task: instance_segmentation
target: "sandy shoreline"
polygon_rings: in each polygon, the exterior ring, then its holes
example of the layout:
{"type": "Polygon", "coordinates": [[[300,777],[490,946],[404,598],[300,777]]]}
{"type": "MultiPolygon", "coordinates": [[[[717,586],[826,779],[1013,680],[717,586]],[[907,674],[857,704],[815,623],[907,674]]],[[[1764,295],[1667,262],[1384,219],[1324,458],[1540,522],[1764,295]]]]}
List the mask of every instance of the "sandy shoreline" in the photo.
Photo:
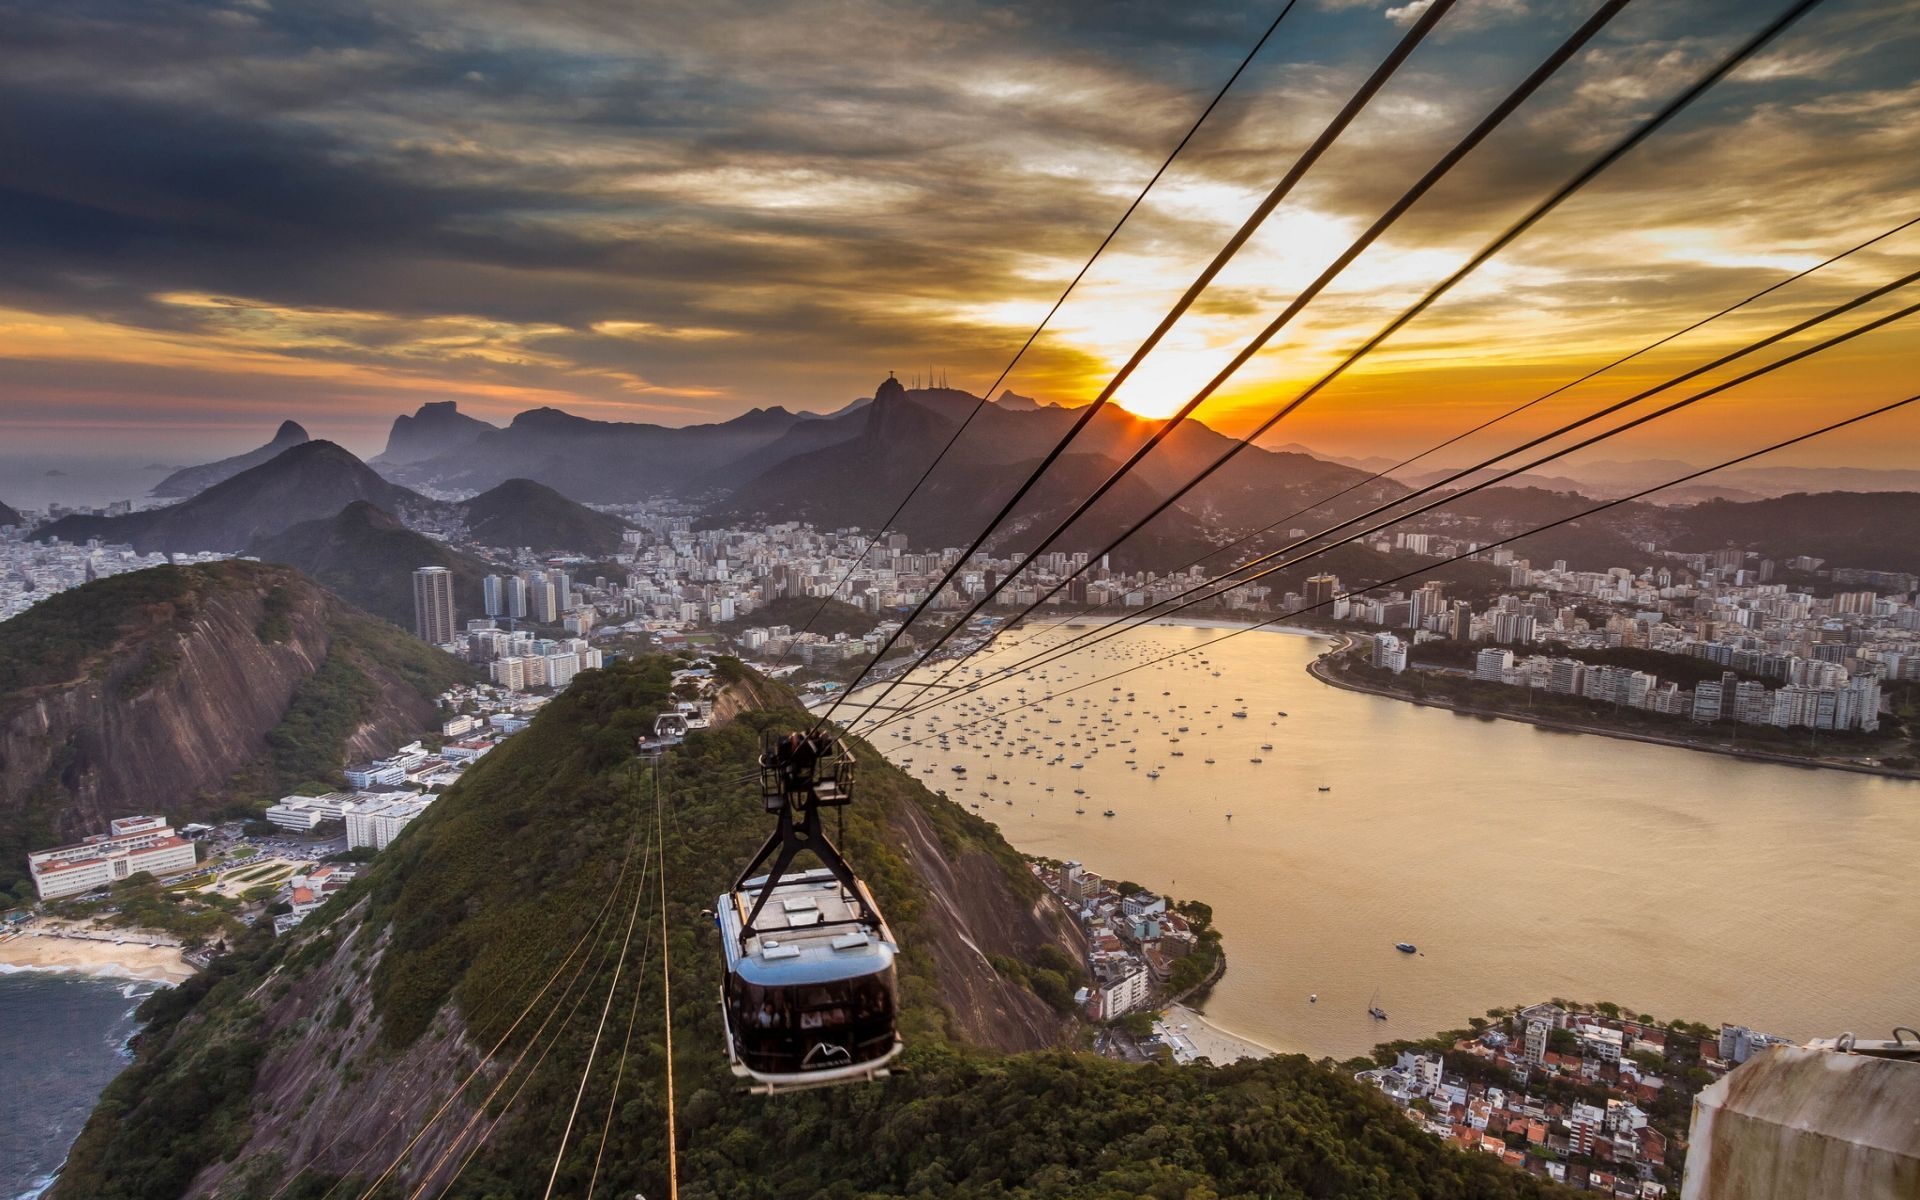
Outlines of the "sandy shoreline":
{"type": "Polygon", "coordinates": [[[0,940],[0,974],[28,971],[57,972],[177,984],[195,975],[195,968],[186,961],[178,945],[115,944],[110,941],[92,941],[59,936],[57,930],[31,927],[0,940]]]}
{"type": "Polygon", "coordinates": [[[1244,1059],[1257,1059],[1275,1056],[1279,1051],[1223,1029],[1192,1009],[1177,1004],[1169,1007],[1157,1023],[1180,1061],[1188,1061],[1197,1057],[1205,1057],[1217,1066],[1244,1059]]]}

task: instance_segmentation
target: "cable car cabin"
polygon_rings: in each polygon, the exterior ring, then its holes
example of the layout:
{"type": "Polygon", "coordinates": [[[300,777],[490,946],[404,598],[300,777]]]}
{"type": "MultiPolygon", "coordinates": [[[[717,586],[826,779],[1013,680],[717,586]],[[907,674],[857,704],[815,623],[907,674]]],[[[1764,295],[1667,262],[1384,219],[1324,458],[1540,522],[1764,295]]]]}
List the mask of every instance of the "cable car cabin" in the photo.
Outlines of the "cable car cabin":
{"type": "Polygon", "coordinates": [[[684,738],[689,728],[689,724],[684,714],[677,711],[660,713],[656,716],[653,729],[653,735],[656,740],[669,740],[676,743],[684,738]]]}
{"type": "Polygon", "coordinates": [[[895,963],[898,947],[862,882],[844,882],[831,868],[781,876],[769,889],[769,875],[748,879],[720,899],[715,911],[726,950],[722,1005],[732,1070],[765,1094],[874,1079],[887,1074],[887,1065],[903,1048],[896,1031],[897,993],[895,963]]]}

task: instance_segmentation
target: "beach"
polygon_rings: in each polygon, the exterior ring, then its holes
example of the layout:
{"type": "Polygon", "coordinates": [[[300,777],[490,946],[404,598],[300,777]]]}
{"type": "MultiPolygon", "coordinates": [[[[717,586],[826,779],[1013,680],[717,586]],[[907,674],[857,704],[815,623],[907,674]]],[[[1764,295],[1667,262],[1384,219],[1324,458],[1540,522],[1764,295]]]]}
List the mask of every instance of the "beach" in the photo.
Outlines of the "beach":
{"type": "Polygon", "coordinates": [[[153,935],[115,931],[114,936],[128,939],[118,943],[90,930],[88,937],[75,936],[77,930],[54,922],[37,922],[0,939],[0,974],[27,971],[62,972],[176,984],[190,978],[196,971],[186,960],[180,947],[153,935]]]}
{"type": "Polygon", "coordinates": [[[1215,1026],[1195,1010],[1177,1004],[1169,1007],[1156,1021],[1156,1029],[1173,1049],[1177,1060],[1183,1063],[1204,1056],[1217,1066],[1244,1059],[1272,1057],[1277,1051],[1215,1026]]]}

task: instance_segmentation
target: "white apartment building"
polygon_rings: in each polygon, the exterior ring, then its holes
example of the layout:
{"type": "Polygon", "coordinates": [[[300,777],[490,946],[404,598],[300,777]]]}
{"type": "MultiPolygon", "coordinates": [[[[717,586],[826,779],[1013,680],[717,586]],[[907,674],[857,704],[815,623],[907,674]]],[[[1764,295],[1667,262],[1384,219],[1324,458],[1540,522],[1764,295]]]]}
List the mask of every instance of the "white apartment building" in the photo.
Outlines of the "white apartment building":
{"type": "Polygon", "coordinates": [[[356,799],[349,793],[329,793],[316,797],[294,795],[285,797],[264,812],[265,819],[279,827],[294,831],[309,832],[325,821],[344,819],[345,808],[356,799]]]}
{"type": "Polygon", "coordinates": [[[426,810],[431,801],[424,797],[410,796],[405,798],[371,800],[350,805],[345,809],[348,848],[370,847],[383,851],[404,828],[426,810]]]}
{"type": "Polygon", "coordinates": [[[29,869],[42,900],[83,893],[143,872],[159,875],[191,869],[197,862],[196,848],[191,841],[178,837],[163,816],[140,815],[111,820],[109,833],[87,837],[82,843],[29,853],[29,869]]]}
{"type": "Polygon", "coordinates": [[[1148,1002],[1150,993],[1148,972],[1144,965],[1132,964],[1130,970],[1116,972],[1098,985],[1101,1002],[1101,1018],[1110,1020],[1142,1007],[1148,1002]]]}

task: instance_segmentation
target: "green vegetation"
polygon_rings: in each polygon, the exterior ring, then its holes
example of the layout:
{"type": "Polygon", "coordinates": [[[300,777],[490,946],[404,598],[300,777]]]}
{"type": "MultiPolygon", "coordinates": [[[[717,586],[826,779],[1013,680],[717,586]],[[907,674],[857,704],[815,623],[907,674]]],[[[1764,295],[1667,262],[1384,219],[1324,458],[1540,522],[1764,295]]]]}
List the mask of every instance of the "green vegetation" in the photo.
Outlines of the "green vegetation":
{"type": "Polygon", "coordinates": [[[1057,1013],[1070,1016],[1075,1010],[1073,997],[1083,972],[1080,964],[1064,950],[1055,946],[1042,946],[1032,964],[1003,954],[991,956],[989,962],[996,972],[1021,984],[1049,1005],[1057,1013]]]}
{"type": "Polygon", "coordinates": [[[246,927],[234,914],[238,902],[215,894],[169,889],[159,884],[151,874],[141,872],[113,885],[105,899],[96,901],[66,901],[53,907],[57,915],[71,919],[98,919],[113,927],[159,931],[199,942],[228,938],[243,932],[246,927]]]}
{"type": "Polygon", "coordinates": [[[285,641],[292,633],[290,616],[293,606],[293,594],[283,585],[277,585],[270,589],[263,601],[263,615],[256,628],[256,634],[263,643],[271,644],[285,641]]]}
{"type": "Polygon", "coordinates": [[[380,699],[380,690],[365,670],[371,662],[396,675],[427,699],[472,676],[464,664],[380,621],[357,615],[337,614],[331,624],[335,639],[322,665],[300,684],[282,721],[266,735],[271,774],[255,792],[282,795],[296,789],[324,791],[342,784],[343,746],[373,712],[380,699]]]}
{"type": "Polygon", "coordinates": [[[258,1066],[268,1049],[258,1006],[247,994],[280,953],[269,926],[248,931],[231,954],[215,959],[210,968],[176,987],[158,991],[141,1006],[140,1015],[148,1023],[137,1060],[108,1086],[64,1166],[58,1187],[61,1196],[164,1200],[182,1195],[202,1166],[238,1152],[248,1131],[250,1089],[258,1066]],[[190,1035],[178,1035],[189,1014],[194,1018],[190,1035]]]}
{"type": "MultiPolygon", "coordinates": [[[[1223,965],[1222,939],[1220,933],[1211,927],[1212,911],[1209,905],[1191,900],[1175,904],[1175,910],[1189,922],[1198,940],[1193,952],[1173,962],[1167,987],[1169,995],[1184,997],[1208,982],[1223,965]]],[[[1189,998],[1197,1001],[1203,994],[1189,998]]]]}
{"type": "Polygon", "coordinates": [[[346,653],[330,652],[318,669],[297,687],[290,707],[278,726],[265,736],[275,774],[282,784],[337,777],[342,766],[341,748],[379,696],[377,687],[346,653]]]}
{"type": "Polygon", "coordinates": [[[749,614],[715,626],[720,631],[734,635],[747,628],[786,625],[798,633],[803,627],[828,639],[842,633],[850,638],[859,638],[873,629],[878,620],[863,609],[836,599],[821,600],[817,598],[789,596],[774,600],[749,614]]]}
{"type": "Polygon", "coordinates": [[[208,567],[182,568],[168,566],[115,576],[62,592],[0,624],[0,713],[25,701],[24,690],[81,678],[133,631],[171,622],[182,627],[190,622],[196,606],[195,591],[214,570],[208,567]]]}
{"type": "MultiPolygon", "coordinates": [[[[60,1194],[105,1199],[174,1195],[197,1168],[238,1150],[260,1047],[268,1035],[250,998],[278,963],[293,977],[318,969],[350,937],[367,957],[380,933],[386,940],[371,980],[382,1042],[338,1060],[343,1079],[417,1039],[450,1000],[479,1045],[496,1039],[577,943],[593,964],[575,996],[604,995],[625,914],[637,897],[641,929],[658,929],[658,880],[626,857],[664,812],[665,919],[673,968],[681,1191],[690,1200],[771,1200],[775,1197],[1312,1197],[1535,1197],[1559,1193],[1482,1155],[1463,1155],[1414,1130],[1375,1092],[1297,1056],[1223,1067],[1132,1066],[1064,1051],[1001,1057],[960,1044],[928,943],[934,915],[896,830],[915,811],[932,819],[942,842],[993,847],[993,832],[862,748],[862,799],[845,813],[844,846],[900,934],[905,1071],[882,1084],[769,1098],[743,1095],[720,1054],[719,951],[708,909],[767,830],[749,770],[762,728],[794,724],[796,711],[761,712],[691,736],[655,778],[630,753],[667,695],[669,661],[654,656],[583,675],[524,732],[482,761],[351,886],[282,947],[243,946],[230,975],[149,1006],[158,1026],[76,1146],[60,1194]]],[[[614,1020],[639,1019],[598,1180],[606,1195],[665,1194],[660,958],[650,934],[614,1004],[614,1020]]],[[[593,1033],[592,1021],[567,1021],[541,1045],[541,1066],[449,1195],[472,1199],[542,1192],[593,1033]]],[[[614,1071],[595,1070],[560,1175],[566,1194],[580,1194],[594,1165],[614,1071]]],[[[273,1193],[282,1168],[269,1158],[242,1165],[235,1194],[273,1193]]],[[[1033,981],[1078,965],[1040,954],[1004,967],[1033,981]]],[[[304,1175],[288,1196],[316,1198],[340,1180],[304,1175]]],[[[1018,856],[1003,848],[1009,884],[1037,887],[1018,856]]]]}
{"type": "Polygon", "coordinates": [[[355,501],[333,516],[298,524],[280,532],[256,539],[247,550],[264,561],[291,565],[363,609],[406,630],[413,621],[412,571],[419,566],[436,565],[448,568],[453,576],[456,609],[464,615],[477,615],[482,578],[490,568],[486,562],[406,528],[397,518],[365,501],[355,501]]]}

